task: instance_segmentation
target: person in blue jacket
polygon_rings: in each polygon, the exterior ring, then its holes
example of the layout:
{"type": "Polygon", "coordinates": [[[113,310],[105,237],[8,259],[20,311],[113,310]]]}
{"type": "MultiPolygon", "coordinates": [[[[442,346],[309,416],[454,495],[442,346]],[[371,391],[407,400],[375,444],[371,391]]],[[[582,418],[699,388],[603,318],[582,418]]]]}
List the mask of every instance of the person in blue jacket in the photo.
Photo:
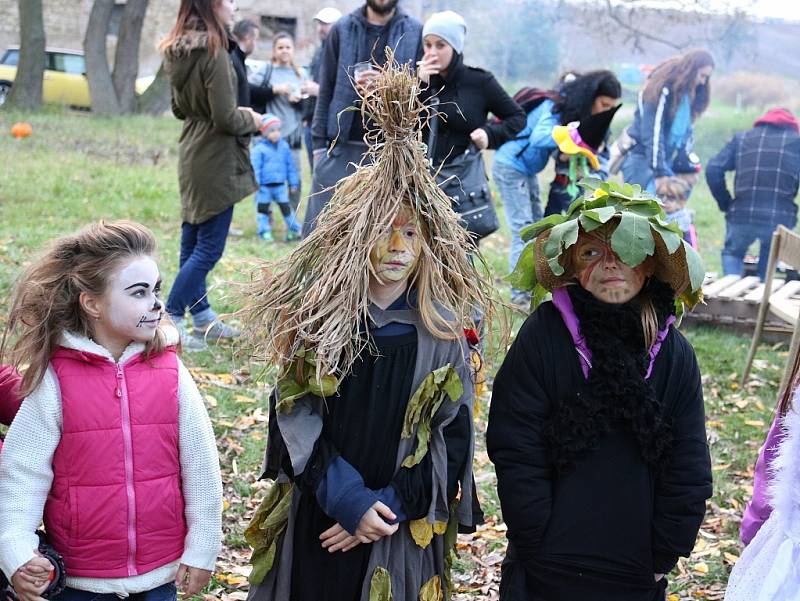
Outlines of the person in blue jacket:
{"type": "MultiPolygon", "coordinates": [[[[558,146],[552,136],[554,126],[564,125],[613,108],[618,102],[621,95],[621,85],[612,71],[600,70],[579,75],[562,86],[559,91],[548,94],[527,114],[527,126],[514,139],[503,144],[496,152],[493,165],[493,175],[497,189],[502,199],[507,220],[511,233],[511,245],[509,253],[509,271],[513,270],[524,245],[519,235],[521,229],[541,219],[543,212],[540,200],[537,175],[544,168],[558,146]]],[[[530,298],[524,291],[512,290],[512,303],[525,306],[530,298]]]]}
{"type": "Polygon", "coordinates": [[[291,149],[286,140],[281,138],[281,120],[275,115],[270,113],[263,116],[260,130],[261,136],[256,142],[251,152],[251,160],[259,188],[255,198],[257,213],[257,234],[263,240],[269,242],[273,240],[270,222],[271,202],[276,202],[283,216],[287,228],[286,241],[300,240],[301,225],[297,221],[289,200],[289,192],[298,189],[300,184],[299,175],[292,156],[291,149]]]}
{"type": "MultiPolygon", "coordinates": [[[[696,49],[671,58],[663,62],[653,70],[640,93],[636,112],[628,133],[635,143],[627,155],[622,167],[624,178],[627,183],[638,184],[644,189],[661,197],[671,197],[676,187],[688,188],[676,175],[676,161],[681,162],[681,157],[690,156],[694,123],[707,108],[710,101],[710,78],[715,65],[712,55],[706,50],[696,49]]],[[[679,210],[668,213],[668,220],[677,222],[686,233],[691,225],[691,214],[683,205],[679,210]]],[[[691,190],[686,188],[682,193],[687,199],[691,190]]]]}

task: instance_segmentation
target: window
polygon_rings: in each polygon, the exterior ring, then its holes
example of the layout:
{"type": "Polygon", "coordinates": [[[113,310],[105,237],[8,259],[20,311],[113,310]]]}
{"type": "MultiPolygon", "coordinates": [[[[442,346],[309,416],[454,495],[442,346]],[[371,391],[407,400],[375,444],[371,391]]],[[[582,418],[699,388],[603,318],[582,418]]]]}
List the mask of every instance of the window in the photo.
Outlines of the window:
{"type": "Polygon", "coordinates": [[[18,66],[19,58],[19,50],[15,49],[8,49],[5,53],[0,64],[11,66],[18,66]]]}
{"type": "Polygon", "coordinates": [[[286,17],[267,15],[260,16],[261,30],[261,38],[266,39],[271,39],[277,33],[282,31],[287,32],[294,38],[296,38],[297,23],[297,19],[293,17],[286,17]]]}
{"type": "Polygon", "coordinates": [[[80,55],[67,54],[63,53],[49,53],[48,68],[55,71],[80,75],[86,73],[84,57],[80,55]]]}

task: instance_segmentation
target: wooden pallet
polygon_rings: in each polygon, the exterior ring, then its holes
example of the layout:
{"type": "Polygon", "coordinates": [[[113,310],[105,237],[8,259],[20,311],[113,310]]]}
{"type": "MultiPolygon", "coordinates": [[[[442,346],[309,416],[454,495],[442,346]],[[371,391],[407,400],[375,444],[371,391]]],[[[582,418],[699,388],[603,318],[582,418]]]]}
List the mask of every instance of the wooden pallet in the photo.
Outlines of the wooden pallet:
{"type": "MultiPolygon", "coordinates": [[[[711,323],[733,328],[742,331],[750,331],[754,329],[765,286],[758,277],[752,276],[743,277],[731,275],[721,277],[714,273],[707,273],[703,286],[705,304],[698,305],[693,311],[687,314],[685,319],[690,322],[711,323]]],[[[791,335],[793,328],[791,324],[800,315],[800,280],[774,279],[772,285],[771,302],[773,309],[767,316],[765,331],[777,334],[779,338],[791,335]]]]}

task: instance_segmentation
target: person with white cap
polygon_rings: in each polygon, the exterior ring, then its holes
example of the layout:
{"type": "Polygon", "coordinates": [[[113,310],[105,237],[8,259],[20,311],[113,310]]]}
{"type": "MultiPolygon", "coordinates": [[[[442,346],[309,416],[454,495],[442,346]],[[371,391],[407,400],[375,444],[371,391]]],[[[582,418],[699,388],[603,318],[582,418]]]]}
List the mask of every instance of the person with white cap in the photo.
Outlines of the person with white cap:
{"type": "Polygon", "coordinates": [[[323,49],[325,41],[333,25],[342,15],[341,11],[333,7],[324,7],[315,14],[313,19],[320,44],[315,51],[308,69],[309,77],[301,86],[301,92],[310,98],[309,102],[305,103],[303,120],[304,126],[304,139],[308,155],[309,162],[313,172],[313,143],[311,131],[311,124],[316,106],[316,99],[319,94],[320,85],[319,84],[323,49]]]}
{"type": "MultiPolygon", "coordinates": [[[[444,163],[443,173],[448,173],[447,165],[456,160],[463,162],[463,155],[473,153],[475,160],[480,160],[479,151],[497,148],[515,136],[525,125],[525,113],[501,86],[489,71],[464,65],[463,58],[467,26],[462,16],[450,10],[432,14],[423,26],[423,58],[418,63],[418,77],[429,85],[423,95],[439,98],[438,117],[432,129],[436,133],[428,136],[429,151],[435,171],[444,163]],[[497,116],[496,122],[486,123],[489,112],[497,116]]],[[[483,193],[488,194],[488,186],[483,180],[480,187],[483,193]]],[[[467,207],[456,204],[456,212],[467,207]]],[[[468,197],[474,191],[464,189],[468,197]]]]}

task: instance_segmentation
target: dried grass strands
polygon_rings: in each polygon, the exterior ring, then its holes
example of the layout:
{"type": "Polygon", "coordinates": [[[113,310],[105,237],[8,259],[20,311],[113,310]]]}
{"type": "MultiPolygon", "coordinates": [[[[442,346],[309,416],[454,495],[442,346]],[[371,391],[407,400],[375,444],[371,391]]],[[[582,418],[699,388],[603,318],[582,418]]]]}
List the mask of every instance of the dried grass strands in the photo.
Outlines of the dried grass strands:
{"type": "Polygon", "coordinates": [[[245,290],[245,307],[239,312],[244,324],[242,343],[254,359],[286,369],[300,348],[314,350],[317,376],[346,374],[369,342],[361,333],[369,318],[369,283],[373,270],[368,257],[371,249],[403,206],[416,214],[422,230],[422,251],[412,286],[417,288],[419,309],[426,327],[436,336],[448,339],[462,338],[464,328],[473,327],[477,313],[490,320],[493,311],[492,290],[487,267],[445,195],[431,176],[420,129],[429,117],[428,109],[418,100],[420,82],[407,66],[397,67],[391,50],[387,48],[387,64],[362,98],[361,117],[376,126],[365,134],[373,164],[359,166],[355,173],[339,182],[327,207],[321,212],[315,229],[288,257],[258,266],[245,290]]]}

